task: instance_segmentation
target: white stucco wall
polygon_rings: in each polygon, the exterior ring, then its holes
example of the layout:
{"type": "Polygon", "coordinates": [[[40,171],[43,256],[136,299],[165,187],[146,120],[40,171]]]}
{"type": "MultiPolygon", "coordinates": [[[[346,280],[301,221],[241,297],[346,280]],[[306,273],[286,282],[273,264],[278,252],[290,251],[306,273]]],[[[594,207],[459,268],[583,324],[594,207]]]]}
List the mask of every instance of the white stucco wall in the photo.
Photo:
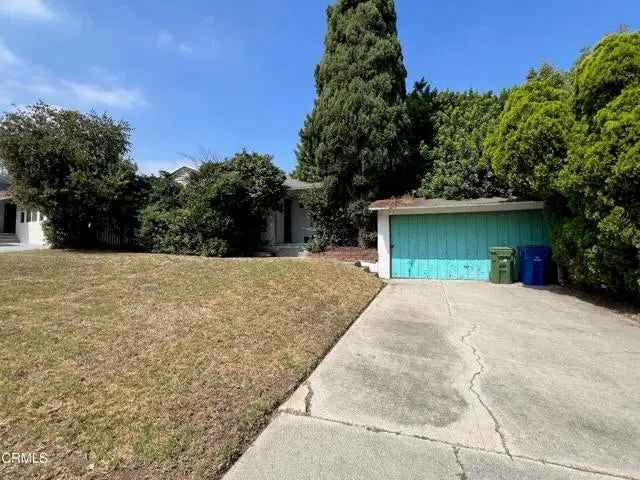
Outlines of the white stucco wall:
{"type": "MultiPolygon", "coordinates": [[[[303,208],[294,192],[290,192],[286,197],[292,201],[291,216],[291,235],[292,233],[291,243],[295,243],[300,244],[305,243],[305,237],[310,238],[312,234],[311,222],[305,209],[303,208]]],[[[262,238],[269,243],[275,244],[284,243],[284,208],[280,211],[275,211],[269,216],[267,227],[262,238]]]]}
{"type": "Polygon", "coordinates": [[[42,225],[41,214],[38,214],[38,220],[29,222],[27,220],[27,211],[19,208],[18,207],[16,217],[16,235],[20,243],[43,246],[46,245],[46,240],[43,232],[42,225]],[[21,222],[21,213],[24,212],[24,222],[21,222]]]}
{"type": "Polygon", "coordinates": [[[292,196],[292,243],[305,243],[305,238],[306,236],[309,240],[312,235],[311,224],[309,217],[306,211],[295,196],[292,196]]]}
{"type": "Polygon", "coordinates": [[[388,213],[384,211],[378,211],[377,218],[377,233],[378,269],[378,274],[380,278],[389,279],[391,276],[391,255],[390,232],[390,217],[388,213]]]}

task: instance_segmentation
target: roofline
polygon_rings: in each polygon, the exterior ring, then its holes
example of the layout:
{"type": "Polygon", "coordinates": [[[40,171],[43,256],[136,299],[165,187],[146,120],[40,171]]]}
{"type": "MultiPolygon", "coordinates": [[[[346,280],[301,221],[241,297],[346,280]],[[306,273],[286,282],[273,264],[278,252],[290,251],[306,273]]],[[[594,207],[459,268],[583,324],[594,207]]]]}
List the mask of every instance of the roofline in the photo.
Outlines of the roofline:
{"type": "Polygon", "coordinates": [[[376,207],[370,208],[371,211],[381,212],[385,212],[391,215],[422,214],[466,213],[471,212],[488,212],[511,211],[534,210],[544,210],[544,202],[540,201],[513,201],[515,202],[491,203],[485,203],[458,205],[418,206],[376,207]]]}
{"type": "Polygon", "coordinates": [[[288,191],[302,191],[316,189],[320,187],[318,185],[310,184],[308,185],[296,187],[287,187],[288,191]]]}

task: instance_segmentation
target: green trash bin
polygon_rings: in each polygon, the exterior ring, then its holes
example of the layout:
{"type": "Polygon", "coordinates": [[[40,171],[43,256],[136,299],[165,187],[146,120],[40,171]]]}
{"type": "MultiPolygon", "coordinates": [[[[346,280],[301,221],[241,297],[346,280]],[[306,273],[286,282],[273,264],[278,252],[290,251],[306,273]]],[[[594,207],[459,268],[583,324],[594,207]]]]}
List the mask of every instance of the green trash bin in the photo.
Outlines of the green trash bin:
{"type": "Polygon", "coordinates": [[[492,247],[490,250],[491,268],[490,275],[490,280],[492,283],[503,284],[509,284],[515,282],[516,258],[515,249],[508,247],[492,247]]]}

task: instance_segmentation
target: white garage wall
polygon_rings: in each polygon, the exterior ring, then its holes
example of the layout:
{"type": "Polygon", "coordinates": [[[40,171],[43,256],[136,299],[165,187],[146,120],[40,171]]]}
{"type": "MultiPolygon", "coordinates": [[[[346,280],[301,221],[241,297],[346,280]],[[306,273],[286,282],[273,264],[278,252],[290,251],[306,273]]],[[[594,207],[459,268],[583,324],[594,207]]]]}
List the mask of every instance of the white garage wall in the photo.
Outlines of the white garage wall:
{"type": "Polygon", "coordinates": [[[377,239],[378,261],[378,275],[380,278],[389,279],[391,276],[391,255],[390,232],[390,215],[384,211],[378,211],[377,218],[377,230],[378,234],[377,239]]]}

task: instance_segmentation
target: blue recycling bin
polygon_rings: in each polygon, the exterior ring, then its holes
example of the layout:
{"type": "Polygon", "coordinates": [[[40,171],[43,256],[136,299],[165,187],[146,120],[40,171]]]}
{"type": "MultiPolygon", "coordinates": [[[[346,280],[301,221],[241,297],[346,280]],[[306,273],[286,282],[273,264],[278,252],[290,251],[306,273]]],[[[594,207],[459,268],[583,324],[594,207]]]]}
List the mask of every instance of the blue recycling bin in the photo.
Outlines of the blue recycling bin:
{"type": "Polygon", "coordinates": [[[546,285],[551,261],[551,249],[546,246],[528,246],[520,248],[519,262],[520,280],[523,284],[535,286],[538,285],[546,285]]]}

